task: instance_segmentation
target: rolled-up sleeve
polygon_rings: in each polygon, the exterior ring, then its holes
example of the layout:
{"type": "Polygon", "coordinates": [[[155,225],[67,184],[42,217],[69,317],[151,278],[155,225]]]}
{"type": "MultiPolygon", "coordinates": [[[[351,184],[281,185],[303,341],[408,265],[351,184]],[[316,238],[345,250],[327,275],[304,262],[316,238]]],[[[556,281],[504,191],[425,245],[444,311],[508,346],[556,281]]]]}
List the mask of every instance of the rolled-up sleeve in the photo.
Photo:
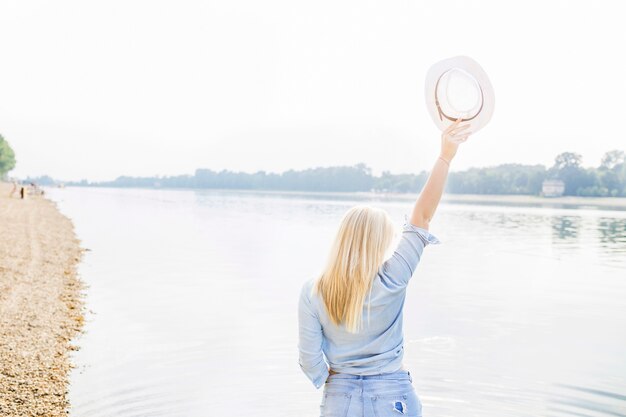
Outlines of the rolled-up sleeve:
{"type": "Polygon", "coordinates": [[[389,288],[397,289],[405,287],[413,275],[422,255],[424,248],[429,244],[440,244],[440,240],[425,229],[412,225],[405,214],[405,222],[402,228],[402,236],[392,256],[384,262],[379,272],[382,282],[389,288]]]}
{"type": "Polygon", "coordinates": [[[323,341],[322,327],[316,314],[311,305],[308,293],[309,286],[305,283],[302,288],[299,301],[298,315],[299,319],[299,341],[298,345],[299,353],[299,366],[316,388],[320,388],[325,382],[329,375],[328,365],[324,358],[322,349],[323,341]]]}

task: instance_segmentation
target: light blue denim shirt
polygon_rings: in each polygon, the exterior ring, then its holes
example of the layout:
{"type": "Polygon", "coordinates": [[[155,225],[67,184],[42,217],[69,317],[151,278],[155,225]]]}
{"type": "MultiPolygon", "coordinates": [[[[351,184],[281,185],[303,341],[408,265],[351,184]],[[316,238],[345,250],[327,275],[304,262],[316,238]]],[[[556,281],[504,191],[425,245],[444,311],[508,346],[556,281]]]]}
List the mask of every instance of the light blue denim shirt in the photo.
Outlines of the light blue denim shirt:
{"type": "Polygon", "coordinates": [[[320,388],[325,382],[329,374],[328,367],[338,372],[362,375],[370,375],[397,371],[402,368],[403,348],[403,309],[408,282],[413,275],[426,245],[440,243],[438,239],[426,230],[412,225],[405,216],[401,238],[392,256],[381,265],[372,284],[371,297],[366,296],[363,309],[363,327],[357,334],[349,333],[343,324],[336,326],[329,319],[322,299],[311,291],[315,279],[306,280],[301,289],[298,309],[299,323],[299,366],[316,388],[320,388]],[[370,317],[368,325],[367,310],[369,304],[370,310],[370,317]]]}

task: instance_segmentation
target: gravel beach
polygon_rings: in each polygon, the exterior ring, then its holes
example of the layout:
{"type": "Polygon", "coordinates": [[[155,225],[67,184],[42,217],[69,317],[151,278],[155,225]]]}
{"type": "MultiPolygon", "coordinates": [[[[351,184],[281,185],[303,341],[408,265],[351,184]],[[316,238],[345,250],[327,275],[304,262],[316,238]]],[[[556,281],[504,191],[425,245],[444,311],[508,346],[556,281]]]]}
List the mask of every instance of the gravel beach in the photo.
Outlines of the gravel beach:
{"type": "Polygon", "coordinates": [[[19,197],[19,190],[10,198],[11,185],[0,181],[0,416],[66,416],[68,412],[68,374],[70,370],[69,351],[77,349],[71,342],[83,326],[83,301],[81,296],[82,284],[77,276],[76,267],[81,257],[82,251],[70,220],[61,214],[53,202],[41,196],[29,196],[22,201],[19,197]]]}

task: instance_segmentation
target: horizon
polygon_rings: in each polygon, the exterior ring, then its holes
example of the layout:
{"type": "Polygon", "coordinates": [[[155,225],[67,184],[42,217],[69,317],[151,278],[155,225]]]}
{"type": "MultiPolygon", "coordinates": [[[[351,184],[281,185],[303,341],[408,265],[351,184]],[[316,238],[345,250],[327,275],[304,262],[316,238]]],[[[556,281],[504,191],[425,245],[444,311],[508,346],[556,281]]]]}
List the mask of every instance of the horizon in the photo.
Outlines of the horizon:
{"type": "MultiPolygon", "coordinates": [[[[190,176],[194,176],[197,170],[210,170],[214,172],[220,172],[225,171],[233,173],[252,174],[257,174],[263,172],[268,175],[281,175],[289,171],[300,171],[313,170],[319,168],[352,167],[363,164],[370,169],[373,167],[362,161],[351,164],[335,165],[323,165],[306,167],[299,169],[291,168],[281,171],[272,171],[264,170],[250,171],[231,169],[226,168],[222,169],[216,169],[208,167],[197,167],[191,172],[168,174],[166,175],[158,174],[135,176],[124,174],[120,174],[112,178],[94,181],[85,178],[75,179],[59,178],[46,174],[34,176],[17,177],[9,174],[9,178],[15,178],[20,180],[35,179],[43,177],[49,177],[56,181],[77,183],[84,181],[91,183],[97,183],[110,182],[122,177],[143,178],[160,178],[182,176],[186,175],[190,176]]],[[[542,166],[549,170],[554,164],[554,160],[552,164],[534,163],[504,162],[491,165],[479,166],[469,166],[462,169],[454,169],[453,163],[449,172],[462,172],[474,169],[486,169],[499,167],[509,165],[534,166],[542,166]]],[[[385,171],[392,175],[416,175],[424,172],[428,172],[430,168],[425,168],[421,170],[410,172],[396,172],[385,170],[377,173],[372,169],[371,175],[374,177],[380,177],[385,171]]],[[[582,168],[587,169],[594,169],[600,167],[600,160],[596,166],[585,164],[583,159],[582,168]]],[[[605,151],[620,150],[622,149],[613,149],[605,151]]]]}

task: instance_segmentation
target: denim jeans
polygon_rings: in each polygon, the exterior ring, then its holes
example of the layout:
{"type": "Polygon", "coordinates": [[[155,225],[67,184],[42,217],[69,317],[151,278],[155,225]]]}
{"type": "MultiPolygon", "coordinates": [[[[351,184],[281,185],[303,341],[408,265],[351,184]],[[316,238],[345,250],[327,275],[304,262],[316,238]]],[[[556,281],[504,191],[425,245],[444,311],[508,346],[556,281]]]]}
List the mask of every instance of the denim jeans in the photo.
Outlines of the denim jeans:
{"type": "Polygon", "coordinates": [[[422,405],[412,384],[412,378],[408,370],[400,370],[395,372],[376,375],[357,375],[340,373],[329,376],[323,390],[320,411],[321,417],[422,417],[422,405]]]}

